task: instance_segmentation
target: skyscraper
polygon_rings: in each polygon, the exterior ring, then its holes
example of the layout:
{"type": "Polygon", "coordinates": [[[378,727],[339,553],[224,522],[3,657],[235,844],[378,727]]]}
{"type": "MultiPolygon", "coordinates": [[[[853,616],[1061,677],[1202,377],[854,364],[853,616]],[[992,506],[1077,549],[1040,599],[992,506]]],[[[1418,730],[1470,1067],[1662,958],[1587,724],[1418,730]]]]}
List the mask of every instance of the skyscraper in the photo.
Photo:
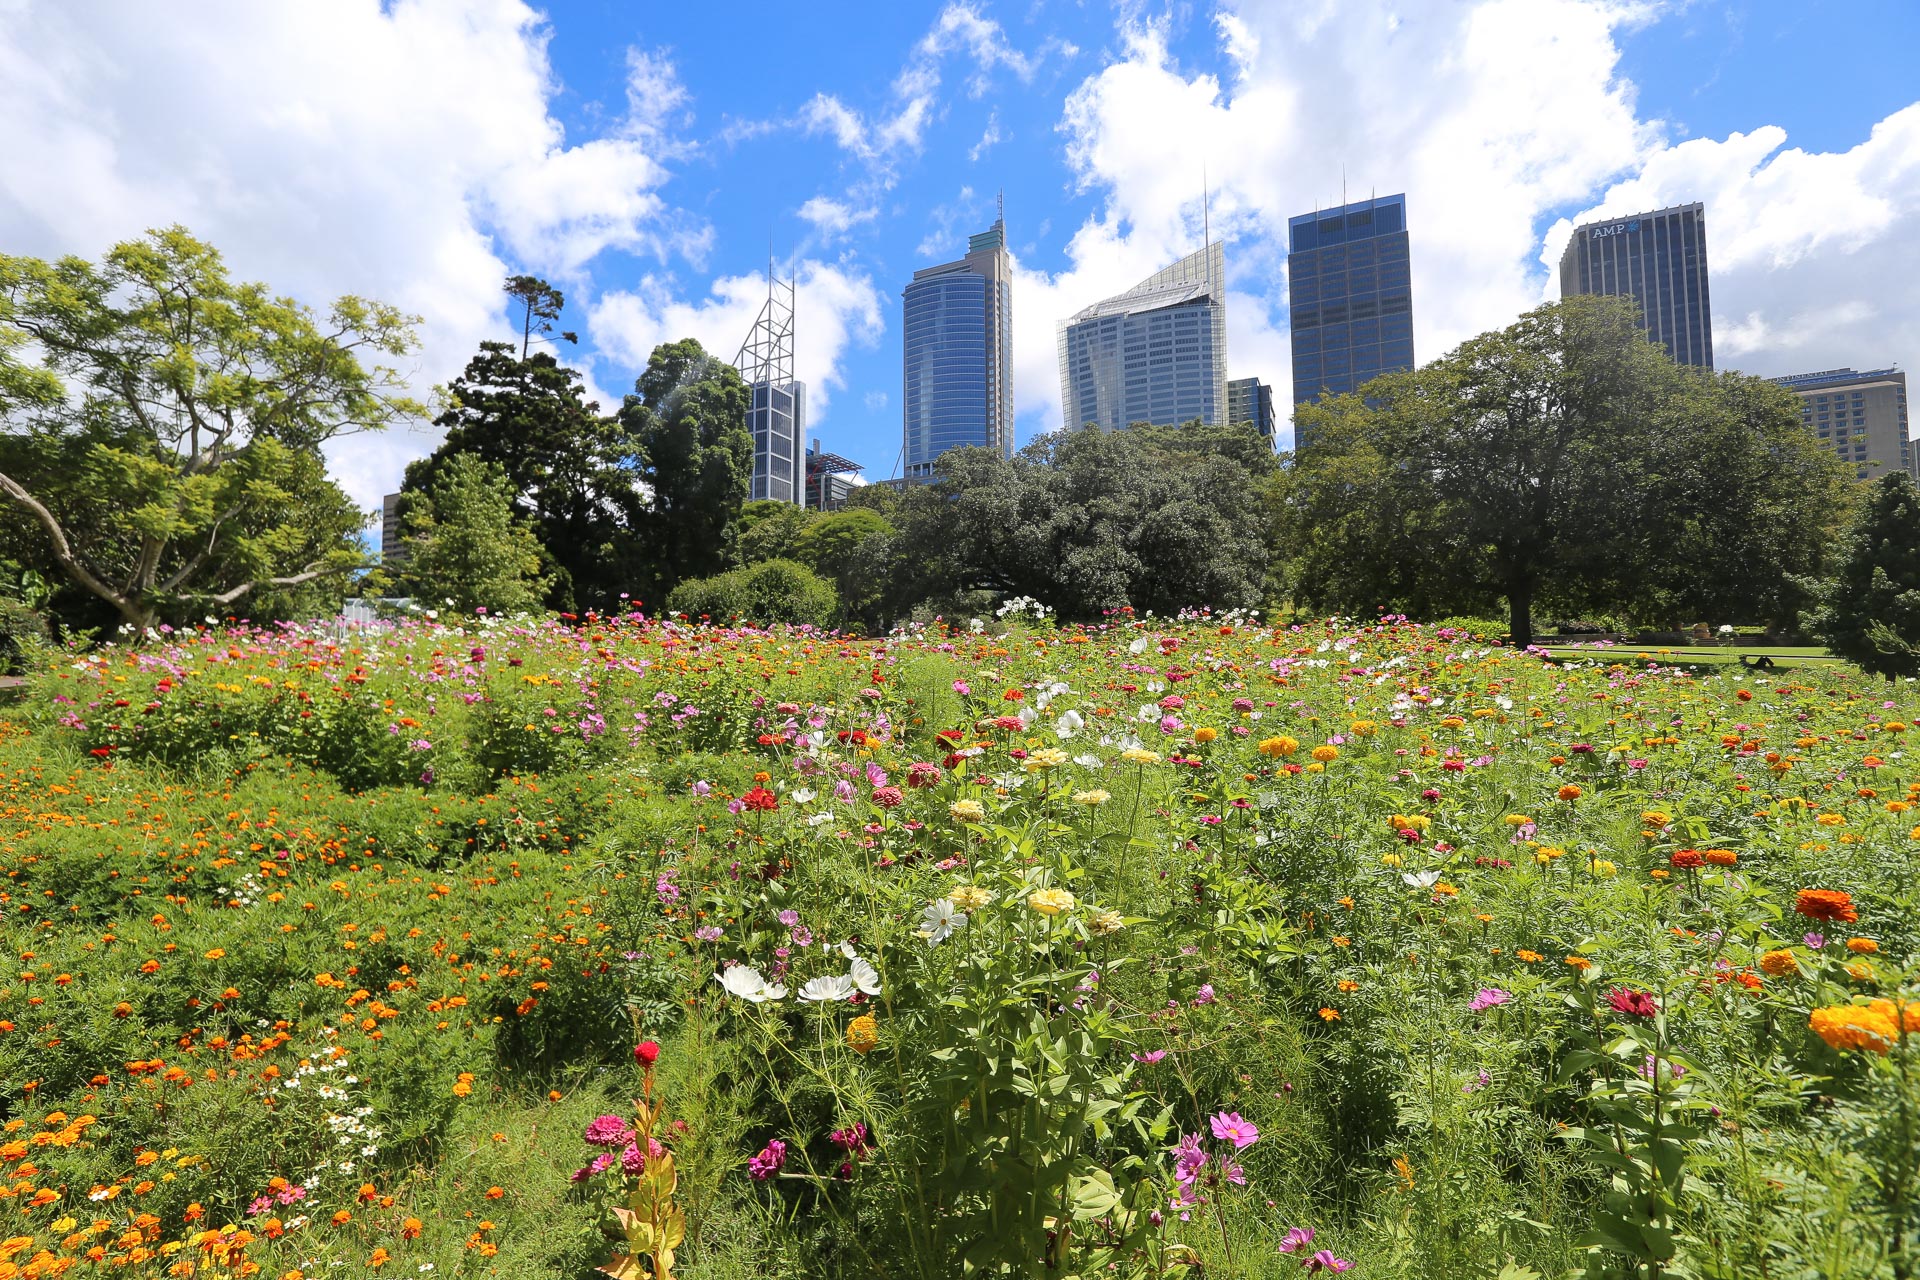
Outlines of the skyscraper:
{"type": "Polygon", "coordinates": [[[1070,428],[1096,424],[1110,431],[1138,423],[1177,425],[1196,420],[1213,426],[1223,423],[1227,410],[1224,250],[1220,243],[1212,243],[1122,293],[1092,305],[1059,324],[1059,348],[1064,423],[1070,428]]]}
{"type": "Polygon", "coordinates": [[[1289,219],[1288,271],[1294,405],[1328,394],[1349,393],[1376,376],[1414,368],[1411,310],[1410,249],[1404,193],[1357,202],[1289,219]]]}
{"type": "Polygon", "coordinates": [[[805,385],[794,377],[794,280],[780,282],[769,264],[768,297],[734,361],[750,392],[746,423],[754,448],[749,497],[754,500],[772,500],[803,504],[806,496],[804,475],[805,385]]]}
{"type": "Polygon", "coordinates": [[[1276,426],[1272,390],[1271,386],[1254,377],[1231,380],[1227,385],[1228,403],[1228,423],[1233,424],[1247,423],[1253,426],[1270,445],[1274,444],[1276,426]]]}
{"type": "Polygon", "coordinates": [[[911,480],[931,476],[935,459],[948,449],[969,445],[984,446],[1010,458],[1015,438],[1011,378],[1010,256],[1006,247],[1003,218],[986,231],[970,237],[968,254],[960,260],[916,271],[903,293],[903,453],[904,475],[911,480]]]}
{"type": "Polygon", "coordinates": [[[1910,441],[1905,372],[1892,368],[1860,372],[1848,368],[1776,378],[1776,382],[1801,397],[1803,424],[1861,479],[1877,479],[1893,468],[1913,474],[1915,445],[1910,441]]]}
{"type": "Polygon", "coordinates": [[[1594,295],[1631,296],[1639,303],[1643,328],[1650,339],[1664,344],[1675,362],[1712,369],[1713,358],[1704,204],[1698,202],[1576,228],[1560,260],[1561,296],[1594,295]]]}

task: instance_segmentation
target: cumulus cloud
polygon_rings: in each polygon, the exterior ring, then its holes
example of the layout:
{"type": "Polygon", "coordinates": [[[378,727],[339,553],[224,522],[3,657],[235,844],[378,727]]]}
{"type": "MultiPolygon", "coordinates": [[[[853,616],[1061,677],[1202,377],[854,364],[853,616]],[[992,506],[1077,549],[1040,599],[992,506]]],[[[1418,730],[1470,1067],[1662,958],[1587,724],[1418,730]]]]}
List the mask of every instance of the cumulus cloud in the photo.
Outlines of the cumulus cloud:
{"type": "MultiPolygon", "coordinates": [[[[628,61],[627,112],[597,137],[571,141],[547,108],[554,86],[543,17],[520,0],[336,0],[324,5],[257,4],[249,0],[207,0],[190,14],[133,0],[74,5],[55,0],[8,0],[0,30],[0,113],[10,124],[0,156],[0,241],[15,253],[94,256],[149,227],[179,222],[222,249],[235,273],[318,305],[349,291],[381,298],[422,316],[421,382],[450,379],[481,339],[504,329],[500,281],[512,265],[568,280],[607,249],[698,256],[710,235],[700,222],[668,209],[658,192],[687,98],[666,58],[638,52],[628,61]]],[[[332,458],[338,475],[363,506],[397,483],[402,463],[432,447],[426,435],[361,438],[332,458]]]]}
{"type": "Polygon", "coordinates": [[[858,224],[871,221],[877,217],[877,210],[871,207],[857,208],[846,202],[823,196],[816,196],[804,203],[798,211],[798,216],[811,224],[820,232],[830,235],[842,235],[858,224]]]}
{"type": "MultiPolygon", "coordinates": [[[[656,344],[693,336],[714,356],[731,361],[768,298],[765,276],[740,275],[717,278],[706,297],[687,302],[670,279],[649,275],[634,289],[605,293],[591,306],[590,321],[601,351],[633,367],[643,367],[656,344]]],[[[807,385],[809,423],[823,419],[835,390],[845,388],[844,357],[851,345],[873,346],[884,330],[881,296],[868,275],[844,265],[809,259],[798,264],[796,275],[796,373],[807,385]]]]}

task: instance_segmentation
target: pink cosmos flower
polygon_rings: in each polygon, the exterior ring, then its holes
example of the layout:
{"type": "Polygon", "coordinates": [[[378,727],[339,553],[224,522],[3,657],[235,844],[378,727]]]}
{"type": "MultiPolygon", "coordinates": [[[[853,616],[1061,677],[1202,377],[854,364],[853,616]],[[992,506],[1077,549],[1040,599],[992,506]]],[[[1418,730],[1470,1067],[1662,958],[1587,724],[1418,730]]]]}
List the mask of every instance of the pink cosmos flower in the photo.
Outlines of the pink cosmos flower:
{"type": "Polygon", "coordinates": [[[1259,1134],[1256,1126],[1236,1112],[1221,1112],[1210,1118],[1211,1129],[1216,1139],[1232,1143],[1237,1151],[1258,1142],[1259,1134]]]}

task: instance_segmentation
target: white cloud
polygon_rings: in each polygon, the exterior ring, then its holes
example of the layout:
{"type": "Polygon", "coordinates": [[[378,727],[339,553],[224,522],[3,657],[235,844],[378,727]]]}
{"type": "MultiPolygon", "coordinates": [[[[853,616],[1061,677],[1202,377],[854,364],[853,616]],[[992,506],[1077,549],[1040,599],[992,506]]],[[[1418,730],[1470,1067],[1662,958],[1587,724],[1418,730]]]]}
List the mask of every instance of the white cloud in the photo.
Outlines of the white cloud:
{"type": "MultiPolygon", "coordinates": [[[[547,109],[555,88],[542,16],[520,0],[332,0],[323,6],[207,0],[186,10],[129,0],[10,0],[0,31],[0,113],[10,124],[0,155],[0,242],[16,254],[93,256],[149,227],[179,222],[223,250],[234,273],[320,306],[343,292],[376,296],[422,316],[419,378],[450,380],[480,340],[504,330],[501,279],[513,268],[544,272],[565,283],[605,249],[699,255],[708,234],[701,223],[666,208],[657,192],[675,148],[665,134],[684,114],[687,98],[665,58],[636,52],[628,62],[627,113],[598,137],[571,141],[547,109]]],[[[391,434],[334,450],[335,471],[363,506],[397,483],[402,464],[432,447],[428,435],[391,434]]]]}
{"type": "MultiPolygon", "coordinates": [[[[768,297],[764,276],[743,275],[716,278],[707,297],[691,303],[679,297],[671,280],[649,275],[634,290],[605,293],[590,307],[591,322],[600,350],[629,366],[642,369],[655,345],[688,337],[697,338],[711,354],[731,362],[768,297]]],[[[807,383],[808,422],[823,420],[834,390],[845,388],[844,357],[851,346],[873,347],[884,330],[881,296],[867,275],[840,264],[808,259],[798,264],[796,280],[796,374],[807,383]]]]}
{"type": "Polygon", "coordinates": [[[871,221],[878,216],[875,208],[856,208],[848,203],[823,196],[815,196],[799,207],[798,216],[810,223],[820,232],[830,235],[842,235],[856,225],[871,221]]]}
{"type": "Polygon", "coordinates": [[[968,152],[969,161],[977,162],[994,146],[1005,139],[999,127],[999,117],[997,108],[990,112],[988,121],[980,138],[968,152]]]}

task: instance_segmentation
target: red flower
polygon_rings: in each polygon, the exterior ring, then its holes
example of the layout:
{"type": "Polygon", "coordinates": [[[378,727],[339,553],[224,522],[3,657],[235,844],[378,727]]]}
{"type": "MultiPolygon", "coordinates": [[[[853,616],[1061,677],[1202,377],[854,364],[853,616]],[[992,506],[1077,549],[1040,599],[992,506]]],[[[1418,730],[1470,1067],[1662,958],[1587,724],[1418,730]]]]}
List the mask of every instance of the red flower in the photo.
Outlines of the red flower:
{"type": "Polygon", "coordinates": [[[1691,849],[1681,849],[1672,854],[1670,858],[1670,864],[1676,869],[1695,869],[1701,867],[1704,861],[1702,854],[1698,851],[1691,849]]]}
{"type": "Polygon", "coordinates": [[[1816,920],[1850,923],[1857,921],[1859,915],[1851,902],[1850,894],[1839,891],[1815,889],[1804,889],[1797,894],[1794,909],[1800,914],[1816,920]]]}
{"type": "Polygon", "coordinates": [[[760,812],[770,812],[778,809],[779,803],[777,796],[772,792],[761,786],[756,785],[742,797],[742,804],[744,808],[760,812]]]}
{"type": "Polygon", "coordinates": [[[1659,1012],[1659,1005],[1650,993],[1619,987],[1610,990],[1607,997],[1610,1007],[1618,1014],[1636,1017],[1652,1017],[1659,1012]]]}
{"type": "Polygon", "coordinates": [[[656,1062],[660,1054],[660,1047],[657,1042],[650,1040],[645,1040],[636,1045],[633,1052],[637,1063],[644,1067],[650,1067],[656,1062]]]}

